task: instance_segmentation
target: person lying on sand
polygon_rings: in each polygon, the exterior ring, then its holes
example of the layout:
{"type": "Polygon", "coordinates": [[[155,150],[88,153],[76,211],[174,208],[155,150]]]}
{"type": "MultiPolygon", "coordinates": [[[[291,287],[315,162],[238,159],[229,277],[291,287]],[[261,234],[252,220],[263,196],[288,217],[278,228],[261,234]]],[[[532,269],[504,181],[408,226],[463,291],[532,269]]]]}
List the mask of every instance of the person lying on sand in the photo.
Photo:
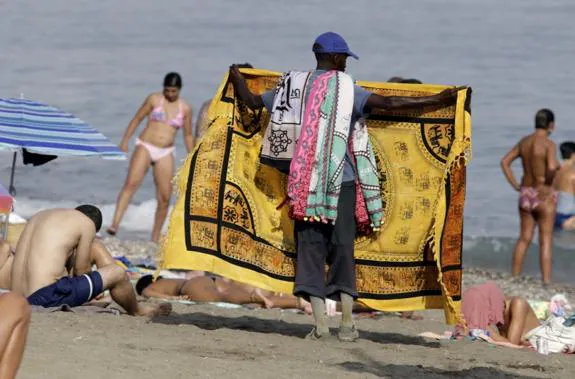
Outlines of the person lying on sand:
{"type": "Polygon", "coordinates": [[[89,302],[102,292],[109,289],[112,299],[126,310],[127,314],[140,316],[165,315],[170,313],[171,307],[168,303],[155,306],[138,304],[133,288],[123,269],[112,261],[102,262],[96,271],[92,271],[92,250],[96,234],[101,229],[102,215],[98,208],[91,205],[82,205],[74,209],[52,209],[39,212],[30,219],[19,238],[12,269],[12,290],[28,298],[28,302],[32,305],[47,307],[53,307],[65,304],[74,307],[89,302]]]}
{"type": "Polygon", "coordinates": [[[526,340],[525,335],[532,330],[540,326],[540,322],[526,299],[519,297],[505,297],[502,291],[492,281],[480,285],[468,288],[462,295],[462,313],[466,325],[457,325],[456,334],[461,335],[471,335],[484,334],[488,336],[496,343],[513,347],[522,346],[526,340]]]}
{"type": "Polygon", "coordinates": [[[299,309],[311,315],[311,308],[310,304],[292,295],[276,295],[264,290],[230,280],[214,276],[203,276],[190,279],[170,279],[159,277],[155,282],[152,275],[147,275],[140,278],[136,285],[136,292],[141,296],[177,300],[185,300],[201,302],[225,302],[235,304],[258,304],[266,308],[299,309]]]}
{"type": "Polygon", "coordinates": [[[0,240],[0,289],[11,289],[11,271],[14,258],[14,252],[8,242],[4,240],[0,240]]]}
{"type": "Polygon", "coordinates": [[[5,379],[11,379],[15,378],[21,362],[26,343],[30,320],[30,308],[25,298],[20,295],[13,293],[0,294],[0,378],[5,379]]]}

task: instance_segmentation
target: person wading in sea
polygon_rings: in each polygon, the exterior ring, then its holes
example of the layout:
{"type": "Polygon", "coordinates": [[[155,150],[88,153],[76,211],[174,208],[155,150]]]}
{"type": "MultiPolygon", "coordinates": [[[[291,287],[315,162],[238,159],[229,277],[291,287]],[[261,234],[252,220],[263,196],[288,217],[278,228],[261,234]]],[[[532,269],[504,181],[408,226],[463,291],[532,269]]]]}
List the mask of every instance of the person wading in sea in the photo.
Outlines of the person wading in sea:
{"type": "Polygon", "coordinates": [[[514,248],[512,266],[512,276],[518,276],[521,272],[526,252],[532,240],[536,227],[539,226],[539,249],[540,263],[543,283],[547,284],[551,283],[552,265],[552,246],[555,212],[556,194],[552,186],[555,174],[559,166],[556,155],[556,145],[548,136],[553,132],[555,125],[553,112],[548,109],[541,109],[535,115],[535,131],[521,139],[501,160],[501,167],[506,178],[511,185],[519,194],[520,235],[514,248]],[[511,163],[520,157],[524,175],[519,185],[511,169],[511,163]]]}

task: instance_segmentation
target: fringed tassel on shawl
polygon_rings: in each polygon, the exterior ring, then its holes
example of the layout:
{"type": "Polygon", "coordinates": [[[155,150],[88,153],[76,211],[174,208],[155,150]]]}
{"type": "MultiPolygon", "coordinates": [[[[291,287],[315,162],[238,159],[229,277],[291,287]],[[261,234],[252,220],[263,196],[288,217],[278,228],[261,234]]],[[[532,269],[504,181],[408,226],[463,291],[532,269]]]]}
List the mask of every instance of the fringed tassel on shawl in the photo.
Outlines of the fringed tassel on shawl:
{"type": "MultiPolygon", "coordinates": [[[[180,194],[184,193],[187,185],[187,181],[192,160],[194,156],[198,151],[201,145],[197,144],[192,153],[188,153],[187,157],[183,159],[183,163],[172,179],[172,183],[176,197],[179,198],[180,194]]],[[[173,230],[172,223],[169,223],[167,232],[161,238],[159,246],[159,253],[157,259],[157,268],[153,275],[155,281],[160,273],[161,268],[164,267],[166,251],[168,243],[173,237],[173,230]]],[[[168,220],[171,220],[171,214],[168,215],[168,220]]],[[[173,212],[176,210],[176,206],[171,211],[173,212]]]]}
{"type": "Polygon", "coordinates": [[[458,107],[461,111],[456,114],[456,120],[464,124],[464,132],[462,136],[455,135],[446,167],[443,177],[443,184],[440,188],[435,207],[436,211],[436,216],[431,227],[432,232],[429,238],[429,246],[432,251],[438,270],[438,278],[447,307],[445,308],[446,314],[446,319],[448,324],[464,324],[464,320],[459,307],[457,307],[452,294],[450,294],[444,281],[441,265],[440,246],[443,228],[438,229],[437,216],[442,213],[446,214],[448,210],[445,203],[439,203],[439,199],[445,198],[445,186],[453,169],[458,168],[468,163],[472,156],[471,147],[471,116],[462,106],[465,98],[460,91],[457,101],[458,107]]]}

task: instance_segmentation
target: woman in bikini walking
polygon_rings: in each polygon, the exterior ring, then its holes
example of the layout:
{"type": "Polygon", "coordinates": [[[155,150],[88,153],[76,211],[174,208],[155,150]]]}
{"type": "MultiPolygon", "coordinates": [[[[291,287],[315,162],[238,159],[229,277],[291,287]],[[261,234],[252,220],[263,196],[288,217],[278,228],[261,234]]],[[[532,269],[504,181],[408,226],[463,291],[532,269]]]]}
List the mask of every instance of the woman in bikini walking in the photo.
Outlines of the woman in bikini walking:
{"type": "Polygon", "coordinates": [[[181,76],[177,73],[168,73],[164,79],[164,89],[162,93],[153,93],[148,96],[129,124],[120,144],[120,149],[127,153],[128,142],[144,118],[148,118],[147,126],[135,141],[135,149],[132,155],[126,180],[117,200],[116,208],[112,224],[107,231],[109,235],[115,235],[119,227],[122,218],[134,194],[139,188],[148,170],[152,165],[156,192],[157,205],[151,239],[156,243],[159,239],[162,227],[168,211],[172,188],[171,180],[173,175],[174,163],[175,138],[179,129],[183,129],[185,146],[189,153],[194,147],[194,140],[192,128],[192,113],[191,108],[184,100],[179,97],[182,86],[181,76]]]}

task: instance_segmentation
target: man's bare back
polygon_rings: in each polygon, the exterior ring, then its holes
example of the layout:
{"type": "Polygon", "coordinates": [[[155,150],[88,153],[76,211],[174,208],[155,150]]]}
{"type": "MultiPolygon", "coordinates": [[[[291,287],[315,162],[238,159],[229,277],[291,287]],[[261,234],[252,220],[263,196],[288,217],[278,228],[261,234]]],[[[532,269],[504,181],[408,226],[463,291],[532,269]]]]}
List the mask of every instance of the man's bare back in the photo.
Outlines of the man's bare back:
{"type": "Polygon", "coordinates": [[[568,141],[562,143],[560,147],[563,163],[555,176],[554,187],[558,195],[555,223],[556,228],[564,230],[575,230],[575,142],[568,141]]]}
{"type": "MultiPolygon", "coordinates": [[[[54,283],[63,277],[68,275],[67,265],[72,268],[77,259],[86,256],[88,264],[84,268],[87,273],[91,268],[89,261],[91,246],[96,234],[94,223],[82,213],[73,209],[50,209],[38,213],[30,219],[20,237],[16,250],[12,273],[12,290],[27,297],[39,289],[54,283]]],[[[85,273],[76,272],[76,276],[85,273]]],[[[78,272],[78,266],[74,269],[78,272]]]]}
{"type": "Polygon", "coordinates": [[[553,176],[557,163],[555,156],[556,148],[555,143],[549,139],[547,135],[542,135],[536,131],[532,134],[522,139],[518,144],[519,154],[521,158],[523,169],[523,176],[521,186],[526,187],[540,188],[546,186],[550,186],[552,182],[553,176]]]}
{"type": "Polygon", "coordinates": [[[555,180],[555,189],[558,191],[564,192],[575,196],[575,171],[573,167],[567,165],[563,165],[557,172],[555,180]]]}
{"type": "Polygon", "coordinates": [[[563,142],[560,147],[563,163],[560,167],[555,176],[554,184],[554,188],[558,191],[573,195],[575,196],[575,142],[563,142]]]}

